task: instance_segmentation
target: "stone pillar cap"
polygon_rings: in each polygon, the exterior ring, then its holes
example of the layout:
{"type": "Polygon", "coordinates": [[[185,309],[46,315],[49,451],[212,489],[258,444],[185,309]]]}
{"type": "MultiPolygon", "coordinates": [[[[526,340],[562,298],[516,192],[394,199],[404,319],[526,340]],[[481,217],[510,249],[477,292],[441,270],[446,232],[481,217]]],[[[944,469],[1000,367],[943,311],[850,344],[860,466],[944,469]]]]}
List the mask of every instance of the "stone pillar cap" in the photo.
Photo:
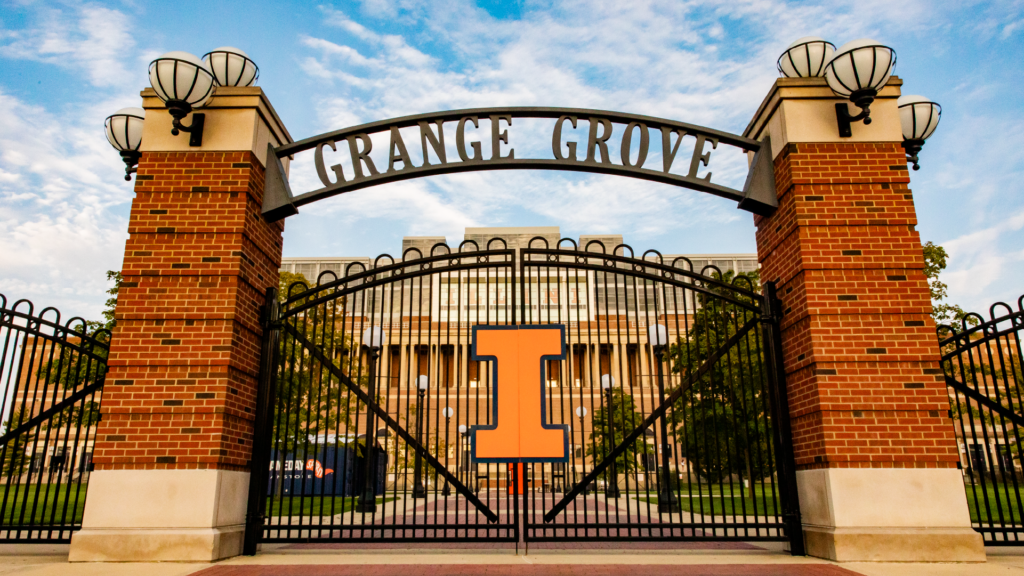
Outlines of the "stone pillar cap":
{"type": "Polygon", "coordinates": [[[836,96],[828,86],[824,78],[778,78],[743,133],[744,137],[759,140],[770,134],[774,158],[788,143],[801,142],[815,143],[870,142],[903,142],[902,133],[896,100],[900,96],[902,81],[899,77],[893,75],[879,93],[871,107],[871,125],[864,125],[861,121],[852,125],[853,136],[841,139],[838,132],[835,109],[835,103],[849,103],[851,113],[857,114],[860,110],[846,99],[836,96]]]}
{"type": "MultiPolygon", "coordinates": [[[[203,142],[201,147],[189,147],[189,134],[183,133],[177,136],[171,134],[172,118],[163,103],[152,88],[147,88],[141,92],[143,102],[142,106],[147,112],[140,151],[145,152],[198,152],[221,151],[252,151],[261,162],[265,163],[268,142],[276,146],[293,142],[289,132],[260,87],[217,87],[208,105],[193,111],[206,114],[203,142]]],[[[183,121],[187,124],[191,120],[187,118],[183,121]]]]}

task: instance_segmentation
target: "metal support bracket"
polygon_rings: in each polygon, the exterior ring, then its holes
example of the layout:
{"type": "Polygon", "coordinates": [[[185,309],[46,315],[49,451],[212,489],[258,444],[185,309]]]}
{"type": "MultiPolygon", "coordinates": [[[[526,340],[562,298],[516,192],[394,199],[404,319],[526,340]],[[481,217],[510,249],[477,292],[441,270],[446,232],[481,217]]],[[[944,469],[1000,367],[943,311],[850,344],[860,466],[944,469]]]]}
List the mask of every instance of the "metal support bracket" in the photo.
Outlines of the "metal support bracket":
{"type": "Polygon", "coordinates": [[[849,112],[849,105],[846,103],[838,103],[835,105],[838,131],[840,136],[845,138],[852,137],[852,123],[863,120],[865,124],[870,124],[871,120],[869,116],[870,110],[866,105],[858,115],[851,115],[849,112]]]}

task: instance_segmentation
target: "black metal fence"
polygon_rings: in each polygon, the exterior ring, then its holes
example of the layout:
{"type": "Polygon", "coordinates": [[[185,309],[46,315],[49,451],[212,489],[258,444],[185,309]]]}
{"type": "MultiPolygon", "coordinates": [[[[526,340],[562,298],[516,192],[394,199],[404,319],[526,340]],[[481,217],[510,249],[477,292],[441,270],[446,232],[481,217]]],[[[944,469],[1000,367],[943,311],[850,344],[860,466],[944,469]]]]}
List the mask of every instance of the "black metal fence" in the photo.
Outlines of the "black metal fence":
{"type": "Polygon", "coordinates": [[[941,324],[938,328],[943,369],[950,394],[951,413],[955,426],[968,504],[974,528],[985,536],[986,545],[1024,545],[1024,471],[1022,467],[1024,430],[1024,385],[1021,333],[1024,328],[1024,295],[1018,301],[1016,310],[1004,303],[997,303],[990,307],[988,320],[977,314],[970,314],[956,327],[941,324]]]}
{"type": "Polygon", "coordinates": [[[107,330],[90,331],[86,322],[78,317],[62,323],[60,314],[55,308],[46,308],[36,314],[32,302],[20,300],[9,306],[6,297],[0,294],[0,374],[2,433],[0,437],[0,484],[0,542],[69,542],[72,531],[80,529],[92,459],[96,425],[100,417],[99,406],[105,376],[110,334],[107,330]]]}
{"type": "Polygon", "coordinates": [[[454,249],[439,243],[427,255],[410,248],[400,261],[381,255],[370,269],[354,263],[340,275],[324,271],[312,287],[300,283],[268,294],[246,551],[254,554],[257,542],[479,541],[500,542],[571,540],[774,540],[790,542],[795,553],[803,552],[781,365],[773,288],[709,267],[696,272],[685,258],[667,264],[654,252],[633,258],[630,247],[577,246],[568,239],[551,249],[537,238],[529,248],[509,249],[498,239],[483,248],[470,241],[454,249]],[[466,430],[491,422],[494,384],[487,363],[470,358],[470,336],[475,325],[562,324],[567,329],[566,358],[545,367],[548,423],[570,426],[570,462],[563,464],[485,464],[472,461],[466,430]]]}

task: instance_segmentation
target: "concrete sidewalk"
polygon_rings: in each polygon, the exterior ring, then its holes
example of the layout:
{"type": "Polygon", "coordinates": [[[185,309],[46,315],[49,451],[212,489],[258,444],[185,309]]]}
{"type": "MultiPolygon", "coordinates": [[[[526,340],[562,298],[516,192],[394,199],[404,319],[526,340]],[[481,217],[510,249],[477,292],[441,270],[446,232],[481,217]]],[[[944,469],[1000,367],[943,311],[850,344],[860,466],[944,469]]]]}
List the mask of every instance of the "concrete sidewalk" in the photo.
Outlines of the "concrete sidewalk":
{"type": "Polygon", "coordinates": [[[0,575],[62,576],[182,576],[199,573],[203,576],[339,576],[360,575],[393,576],[474,575],[551,576],[555,575],[602,576],[616,574],[738,576],[852,576],[858,574],[870,576],[955,576],[1024,575],[1024,549],[988,548],[989,562],[982,564],[859,563],[838,564],[814,558],[793,557],[777,549],[768,549],[762,545],[733,549],[710,548],[664,549],[543,549],[524,554],[511,549],[377,548],[370,550],[357,546],[266,545],[256,557],[238,557],[215,563],[77,563],[67,564],[67,545],[0,545],[0,575]]]}

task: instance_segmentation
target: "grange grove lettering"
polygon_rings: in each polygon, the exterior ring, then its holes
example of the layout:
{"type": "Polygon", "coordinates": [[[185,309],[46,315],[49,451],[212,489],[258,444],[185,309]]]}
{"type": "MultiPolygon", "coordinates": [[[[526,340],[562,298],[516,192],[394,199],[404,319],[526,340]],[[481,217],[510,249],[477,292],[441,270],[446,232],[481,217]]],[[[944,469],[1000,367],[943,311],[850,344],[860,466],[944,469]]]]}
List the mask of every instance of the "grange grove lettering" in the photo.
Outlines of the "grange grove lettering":
{"type": "MultiPolygon", "coordinates": [[[[737,207],[763,216],[773,213],[778,206],[770,147],[746,137],[671,120],[626,113],[570,108],[515,107],[507,108],[482,108],[431,113],[379,121],[340,130],[275,147],[270,144],[262,214],[267,221],[276,221],[298,213],[298,207],[328,197],[368,187],[412,178],[472,171],[520,169],[575,171],[624,176],[698,190],[737,202],[737,207]],[[723,145],[754,155],[742,191],[712,182],[711,160],[719,157],[723,145]],[[549,157],[525,157],[517,152],[513,138],[514,130],[522,126],[521,118],[550,120],[551,152],[549,157]],[[315,168],[322,187],[293,195],[282,159],[313,151],[315,168]],[[373,136],[384,149],[375,151],[373,136]]],[[[529,125],[531,137],[536,126],[529,125]]]]}
{"type": "MultiPolygon", "coordinates": [[[[417,121],[422,160],[417,167],[410,157],[408,145],[397,124],[375,132],[389,132],[387,167],[382,171],[370,156],[373,146],[369,133],[361,132],[319,142],[315,147],[315,164],[317,175],[326,188],[392,173],[432,167],[446,167],[455,162],[448,160],[444,119],[417,121]],[[351,163],[350,173],[339,163],[327,166],[324,159],[324,148],[337,152],[339,147],[347,148],[351,163]]],[[[651,147],[649,126],[645,122],[634,121],[627,124],[620,140],[620,163],[613,162],[608,143],[613,133],[613,121],[607,118],[592,116],[562,115],[555,120],[552,133],[553,162],[594,166],[614,166],[621,169],[644,169],[651,147]],[[566,122],[576,129],[582,120],[589,122],[589,132],[584,142],[569,140],[563,134],[566,122]],[[633,142],[638,144],[634,159],[633,142]],[[582,157],[579,153],[580,144],[584,145],[582,157]]],[[[479,165],[498,164],[516,160],[514,147],[509,146],[509,134],[514,121],[511,114],[493,114],[483,118],[477,115],[462,116],[455,123],[455,146],[459,163],[479,165]],[[485,158],[479,138],[489,136],[480,127],[482,118],[489,121],[490,154],[485,158]]],[[[698,178],[698,170],[709,165],[712,151],[718,147],[719,138],[700,133],[692,133],[679,127],[659,126],[662,162],[658,170],[668,175],[676,161],[683,138],[688,135],[694,136],[694,146],[688,153],[689,166],[684,178],[710,182],[711,171],[698,178]]]]}

